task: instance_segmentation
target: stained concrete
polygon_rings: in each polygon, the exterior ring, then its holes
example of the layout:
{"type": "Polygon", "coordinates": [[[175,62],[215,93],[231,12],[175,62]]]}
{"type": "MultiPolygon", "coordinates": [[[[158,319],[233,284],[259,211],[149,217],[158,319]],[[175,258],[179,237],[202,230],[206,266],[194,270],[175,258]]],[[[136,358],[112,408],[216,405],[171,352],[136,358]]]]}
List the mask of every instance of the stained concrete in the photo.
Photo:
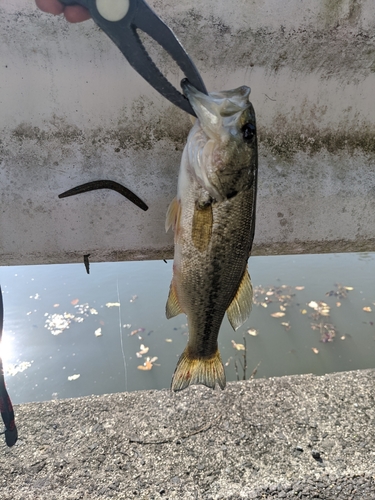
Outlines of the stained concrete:
{"type": "Polygon", "coordinates": [[[374,397],[375,369],[332,374],[323,376],[303,375],[230,383],[224,391],[212,391],[204,387],[193,387],[175,395],[167,391],[145,391],[21,405],[15,407],[20,439],[11,450],[2,445],[0,492],[1,500],[52,499],[140,498],[145,499],[219,499],[304,498],[368,500],[375,498],[375,414],[374,397]]]}
{"type": "MultiPolygon", "coordinates": [[[[38,11],[31,0],[4,0],[0,7],[0,58],[1,76],[0,99],[0,263],[8,265],[68,262],[80,262],[84,254],[90,253],[93,261],[172,257],[173,236],[164,232],[164,222],[167,206],[175,194],[180,158],[190,125],[189,118],[161,97],[134,71],[111,41],[91,21],[71,26],[61,17],[54,17],[38,11]],[[150,206],[145,213],[114,192],[95,192],[60,200],[58,194],[78,184],[102,178],[111,179],[128,186],[150,206]]],[[[257,226],[253,254],[375,250],[375,229],[373,218],[375,207],[375,101],[372,96],[375,85],[375,5],[373,0],[291,0],[280,2],[276,0],[217,0],[176,2],[171,0],[149,0],[157,13],[172,27],[195,62],[209,90],[222,90],[246,84],[252,88],[251,98],[257,114],[260,158],[257,226]]],[[[178,86],[182,75],[167,55],[144,39],[154,60],[174,85],[178,86]]]]}

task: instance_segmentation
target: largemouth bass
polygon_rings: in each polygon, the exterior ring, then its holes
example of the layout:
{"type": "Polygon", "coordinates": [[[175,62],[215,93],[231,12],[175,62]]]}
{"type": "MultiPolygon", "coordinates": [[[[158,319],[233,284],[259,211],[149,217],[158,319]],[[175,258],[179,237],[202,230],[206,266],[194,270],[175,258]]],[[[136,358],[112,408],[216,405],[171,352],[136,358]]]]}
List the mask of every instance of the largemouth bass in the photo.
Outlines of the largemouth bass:
{"type": "Polygon", "coordinates": [[[214,389],[216,383],[224,390],[226,381],[217,341],[220,327],[226,311],[233,330],[239,328],[249,316],[252,305],[252,285],[247,269],[247,262],[251,251],[255,227],[255,214],[257,183],[257,144],[255,114],[249,99],[250,90],[246,85],[233,90],[204,95],[184,79],[182,86],[185,95],[189,100],[198,118],[190,132],[183,152],[179,174],[177,195],[168,208],[166,223],[166,231],[172,226],[175,233],[175,248],[172,280],[165,314],[169,319],[183,312],[187,315],[189,335],[188,344],[179,360],[172,379],[171,388],[175,391],[181,390],[192,384],[202,384],[214,389]]]}

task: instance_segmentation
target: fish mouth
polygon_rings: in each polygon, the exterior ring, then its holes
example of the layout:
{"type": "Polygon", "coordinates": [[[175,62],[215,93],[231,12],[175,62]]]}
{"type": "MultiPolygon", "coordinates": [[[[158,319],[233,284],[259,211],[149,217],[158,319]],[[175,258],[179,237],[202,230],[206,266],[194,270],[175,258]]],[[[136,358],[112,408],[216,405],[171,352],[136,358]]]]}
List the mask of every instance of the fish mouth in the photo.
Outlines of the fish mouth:
{"type": "Polygon", "coordinates": [[[249,98],[250,88],[246,86],[242,86],[235,89],[226,91],[211,93],[207,95],[197,90],[186,78],[181,81],[181,85],[184,95],[189,101],[201,124],[207,135],[217,134],[223,126],[227,128],[235,125],[238,118],[244,110],[250,106],[249,98]]]}
{"type": "Polygon", "coordinates": [[[204,125],[209,125],[213,126],[218,125],[219,117],[219,111],[216,103],[210,96],[203,93],[198,90],[185,78],[181,81],[181,85],[183,92],[185,96],[189,101],[200,122],[204,125]]]}

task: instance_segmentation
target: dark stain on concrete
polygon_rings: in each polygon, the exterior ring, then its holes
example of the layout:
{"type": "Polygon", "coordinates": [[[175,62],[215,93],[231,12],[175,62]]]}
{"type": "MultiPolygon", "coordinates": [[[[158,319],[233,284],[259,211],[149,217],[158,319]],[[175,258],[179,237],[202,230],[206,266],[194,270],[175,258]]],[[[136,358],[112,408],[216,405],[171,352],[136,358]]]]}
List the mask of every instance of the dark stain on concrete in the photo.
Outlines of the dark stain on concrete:
{"type": "Polygon", "coordinates": [[[291,126],[285,126],[285,122],[283,127],[276,127],[273,129],[262,127],[259,128],[259,144],[279,158],[287,162],[291,161],[296,153],[302,151],[307,153],[312,156],[323,149],[332,154],[338,154],[343,151],[350,155],[356,152],[362,152],[371,156],[375,155],[375,126],[366,125],[356,130],[338,128],[337,130],[331,129],[319,130],[312,126],[301,124],[298,130],[291,126]]]}
{"type": "MultiPolygon", "coordinates": [[[[207,68],[224,67],[229,71],[254,66],[263,67],[270,71],[278,72],[283,67],[304,73],[318,72],[324,78],[356,78],[367,75],[375,70],[373,66],[375,50],[375,30],[373,26],[366,29],[362,27],[362,7],[360,0],[324,0],[319,17],[321,24],[318,29],[311,24],[302,25],[294,29],[281,26],[275,29],[267,26],[258,29],[251,26],[236,29],[228,20],[219,15],[203,16],[197,8],[182,8],[177,12],[172,9],[170,15],[162,3],[157,10],[178,36],[189,54],[201,69],[207,68]]],[[[8,25],[10,29],[4,31],[4,42],[9,44],[25,60],[35,52],[42,52],[48,58],[48,43],[56,43],[56,37],[61,38],[68,37],[71,27],[50,16],[48,24],[45,16],[37,11],[28,14],[22,13],[11,14],[0,7],[0,12],[4,20],[3,25],[8,25]],[[12,26],[22,29],[27,23],[28,29],[28,37],[18,37],[15,44],[12,26]]],[[[163,51],[151,44],[151,55],[163,71],[168,68],[170,57],[163,51]]],[[[84,38],[95,41],[98,37],[99,28],[91,24],[78,27],[84,38]]],[[[101,42],[94,47],[100,57],[105,56],[114,48],[106,37],[102,35],[101,42]]]]}
{"type": "MultiPolygon", "coordinates": [[[[126,121],[118,123],[116,127],[107,129],[101,128],[81,130],[74,126],[63,122],[58,129],[50,124],[44,129],[25,123],[21,123],[11,132],[11,136],[18,142],[35,141],[48,149],[48,143],[52,141],[55,149],[57,140],[62,146],[76,144],[84,146],[89,150],[102,148],[101,146],[109,143],[113,145],[114,153],[131,149],[149,151],[160,141],[167,140],[173,143],[175,150],[182,150],[186,141],[191,125],[187,118],[175,120],[165,114],[154,120],[147,121],[147,117],[140,117],[139,121],[126,121]]],[[[320,151],[325,150],[332,154],[362,152],[368,155],[375,155],[375,127],[368,124],[355,130],[344,128],[320,130],[313,126],[301,123],[297,130],[292,124],[286,124],[283,116],[275,120],[273,128],[258,127],[258,137],[260,146],[274,155],[287,162],[291,161],[297,152],[306,152],[312,156],[320,151]]],[[[8,148],[4,145],[0,147],[4,154],[8,148]]]]}
{"type": "Polygon", "coordinates": [[[221,17],[212,15],[205,19],[196,9],[191,9],[168,19],[168,23],[181,38],[187,51],[199,65],[199,61],[204,61],[205,67],[225,66],[229,70],[235,70],[243,67],[258,66],[276,72],[283,67],[304,73],[318,72],[324,78],[343,78],[365,76],[371,72],[371,65],[374,60],[375,48],[375,31],[360,28],[358,21],[361,10],[360,3],[352,0],[348,11],[340,9],[341,0],[326,0],[327,7],[321,14],[321,29],[306,24],[295,29],[287,29],[281,25],[277,30],[266,27],[255,29],[250,26],[246,29],[235,30],[221,17]],[[194,37],[191,37],[191,26],[194,26],[194,37]]]}
{"type": "Polygon", "coordinates": [[[144,98],[134,101],[131,112],[131,117],[126,116],[112,128],[98,128],[81,130],[74,125],[68,123],[62,118],[54,117],[50,123],[46,123],[44,129],[27,123],[20,123],[11,133],[11,137],[20,142],[27,141],[34,141],[47,144],[54,139],[60,142],[62,146],[74,144],[89,145],[100,149],[101,145],[112,143],[116,152],[129,149],[137,150],[151,150],[158,141],[165,140],[173,141],[177,150],[183,149],[191,124],[188,118],[171,106],[157,117],[149,118],[148,113],[148,106],[152,106],[152,102],[144,98]]]}

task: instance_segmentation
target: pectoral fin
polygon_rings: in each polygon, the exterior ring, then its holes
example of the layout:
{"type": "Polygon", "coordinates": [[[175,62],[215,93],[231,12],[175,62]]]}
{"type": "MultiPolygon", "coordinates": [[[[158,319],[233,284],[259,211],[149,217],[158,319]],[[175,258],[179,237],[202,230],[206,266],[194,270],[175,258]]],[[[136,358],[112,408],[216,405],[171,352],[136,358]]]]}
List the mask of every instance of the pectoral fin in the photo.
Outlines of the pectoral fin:
{"type": "Polygon", "coordinates": [[[183,311],[179,303],[175,290],[174,286],[172,281],[166,306],[166,315],[167,319],[169,319],[183,313],[183,311]]]}
{"type": "Polygon", "coordinates": [[[228,319],[233,329],[236,330],[247,320],[250,314],[252,307],[253,290],[250,277],[247,269],[246,269],[235,297],[230,305],[227,310],[228,319]]]}
{"type": "Polygon", "coordinates": [[[213,221],[212,208],[211,204],[207,205],[207,206],[200,208],[195,207],[193,218],[192,227],[192,240],[195,247],[201,252],[207,249],[211,239],[213,221]]]}

